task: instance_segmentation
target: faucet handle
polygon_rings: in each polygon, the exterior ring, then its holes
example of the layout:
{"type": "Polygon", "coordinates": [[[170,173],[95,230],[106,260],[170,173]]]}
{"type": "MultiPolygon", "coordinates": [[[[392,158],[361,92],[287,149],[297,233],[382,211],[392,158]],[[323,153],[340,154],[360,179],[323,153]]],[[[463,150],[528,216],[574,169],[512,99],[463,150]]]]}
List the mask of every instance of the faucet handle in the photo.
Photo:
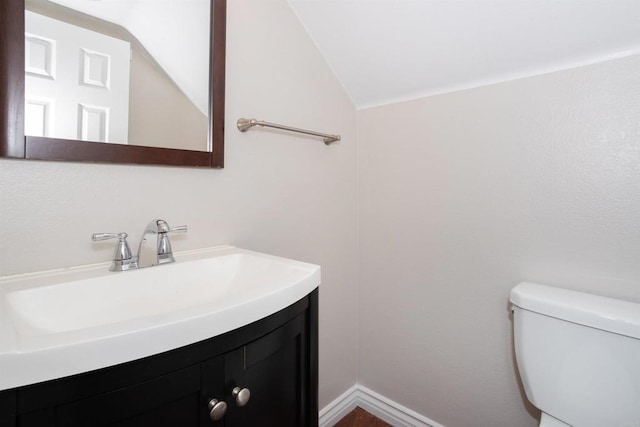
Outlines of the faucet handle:
{"type": "Polygon", "coordinates": [[[99,241],[113,239],[118,239],[118,241],[114,254],[112,263],[109,271],[124,271],[135,268],[137,267],[135,258],[132,256],[130,248],[127,241],[128,234],[123,232],[121,233],[95,233],[91,236],[93,241],[99,241]]]}
{"type": "Polygon", "coordinates": [[[183,225],[179,226],[173,227],[169,229],[169,232],[187,232],[188,230],[188,229],[187,225],[183,225]]]}
{"type": "Polygon", "coordinates": [[[185,224],[181,226],[173,227],[169,228],[166,232],[159,233],[158,237],[157,258],[159,264],[170,263],[175,261],[173,254],[172,249],[168,235],[169,232],[187,232],[188,228],[185,224]]]}
{"type": "Polygon", "coordinates": [[[92,236],[92,240],[95,241],[99,241],[118,238],[119,240],[121,237],[125,240],[128,236],[128,234],[126,233],[94,233],[92,236]]]}

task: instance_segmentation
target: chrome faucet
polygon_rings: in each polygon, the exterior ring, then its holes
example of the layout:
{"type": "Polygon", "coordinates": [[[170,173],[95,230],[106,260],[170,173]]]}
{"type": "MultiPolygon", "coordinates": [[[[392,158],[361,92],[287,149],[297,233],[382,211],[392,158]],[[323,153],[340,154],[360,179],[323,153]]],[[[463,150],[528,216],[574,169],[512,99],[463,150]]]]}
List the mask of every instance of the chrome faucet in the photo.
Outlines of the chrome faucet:
{"type": "Polygon", "coordinates": [[[118,241],[110,268],[110,271],[124,271],[137,268],[136,258],[132,256],[127,240],[127,233],[96,233],[92,235],[92,241],[98,241],[112,239],[118,239],[118,241]]]}
{"type": "Polygon", "coordinates": [[[172,228],[163,219],[153,219],[144,229],[139,245],[137,257],[137,267],[140,268],[174,262],[174,259],[168,233],[173,232],[187,232],[187,226],[180,226],[172,228]],[[154,234],[156,235],[155,244],[152,243],[154,239],[149,236],[154,234]]]}
{"type": "Polygon", "coordinates": [[[168,233],[173,232],[187,232],[187,226],[180,226],[172,228],[163,220],[159,219],[154,219],[144,229],[140,242],[137,255],[132,256],[127,240],[127,233],[97,233],[92,236],[93,241],[97,241],[115,238],[119,239],[118,241],[111,266],[109,271],[123,271],[174,262],[175,260],[173,255],[168,233]],[[155,239],[149,236],[153,234],[157,235],[155,239]],[[155,245],[151,242],[155,240],[155,245]]]}

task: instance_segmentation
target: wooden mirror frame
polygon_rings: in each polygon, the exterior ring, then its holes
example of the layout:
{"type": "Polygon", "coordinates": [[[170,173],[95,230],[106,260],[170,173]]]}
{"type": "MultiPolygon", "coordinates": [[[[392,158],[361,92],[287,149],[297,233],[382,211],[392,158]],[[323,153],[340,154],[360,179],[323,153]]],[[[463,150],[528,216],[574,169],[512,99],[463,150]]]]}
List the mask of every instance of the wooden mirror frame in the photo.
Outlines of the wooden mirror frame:
{"type": "Polygon", "coordinates": [[[211,0],[211,34],[213,39],[210,45],[209,124],[209,135],[211,152],[80,141],[42,137],[24,136],[25,55],[24,50],[25,26],[24,22],[25,4],[24,0],[0,0],[0,157],[25,159],[88,162],[222,168],[224,164],[225,53],[226,39],[226,0],[211,0]]]}

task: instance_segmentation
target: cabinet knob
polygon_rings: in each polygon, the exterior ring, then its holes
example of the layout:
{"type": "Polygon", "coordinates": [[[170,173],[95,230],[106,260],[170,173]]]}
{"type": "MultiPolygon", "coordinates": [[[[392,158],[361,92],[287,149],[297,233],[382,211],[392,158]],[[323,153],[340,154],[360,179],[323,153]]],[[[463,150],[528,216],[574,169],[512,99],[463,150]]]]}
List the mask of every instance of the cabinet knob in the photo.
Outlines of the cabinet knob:
{"type": "Polygon", "coordinates": [[[235,387],[232,391],[232,396],[234,397],[236,404],[240,407],[245,406],[248,402],[250,398],[250,389],[246,388],[235,387]]]}
{"type": "Polygon", "coordinates": [[[210,411],[210,419],[213,421],[217,421],[222,419],[226,413],[227,408],[227,404],[223,401],[218,401],[216,398],[209,400],[208,407],[210,411]]]}

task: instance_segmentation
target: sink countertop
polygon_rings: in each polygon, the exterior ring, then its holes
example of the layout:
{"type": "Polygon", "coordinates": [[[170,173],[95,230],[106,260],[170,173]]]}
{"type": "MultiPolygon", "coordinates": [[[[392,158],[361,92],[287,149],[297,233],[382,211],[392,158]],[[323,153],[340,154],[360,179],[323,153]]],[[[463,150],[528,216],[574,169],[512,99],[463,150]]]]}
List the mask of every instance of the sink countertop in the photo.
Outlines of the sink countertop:
{"type": "Polygon", "coordinates": [[[175,254],[175,263],[126,272],[109,272],[109,263],[0,278],[0,390],[36,383],[102,368],[149,356],[190,344],[228,332],[258,320],[289,306],[315,289],[320,283],[320,266],[227,246],[211,248],[175,254]]]}

